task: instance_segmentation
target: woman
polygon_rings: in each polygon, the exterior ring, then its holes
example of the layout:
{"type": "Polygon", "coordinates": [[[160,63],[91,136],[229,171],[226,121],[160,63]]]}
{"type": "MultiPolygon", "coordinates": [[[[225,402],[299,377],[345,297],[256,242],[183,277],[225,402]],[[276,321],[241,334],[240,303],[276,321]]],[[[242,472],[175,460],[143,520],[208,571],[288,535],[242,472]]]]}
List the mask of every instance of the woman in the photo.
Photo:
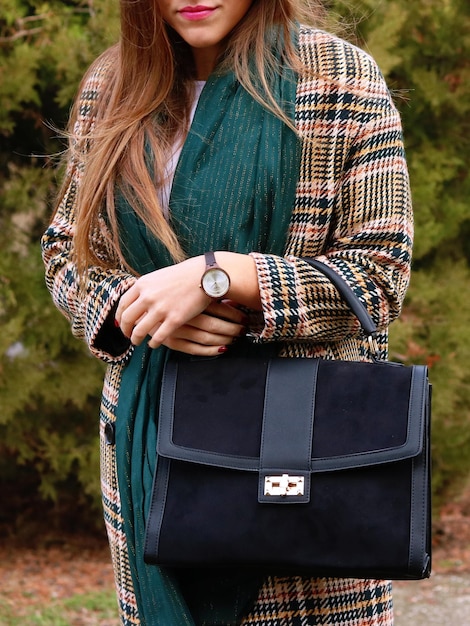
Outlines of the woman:
{"type": "Polygon", "coordinates": [[[101,408],[101,451],[104,512],[112,554],[122,623],[147,625],[192,624],[298,624],[387,625],[393,623],[390,585],[386,582],[247,575],[244,571],[225,575],[187,571],[175,573],[144,564],[142,542],[149,487],[155,465],[155,420],[148,410],[147,393],[158,394],[162,364],[168,349],[196,355],[215,355],[227,351],[240,335],[249,332],[261,346],[283,340],[283,354],[361,360],[368,354],[356,321],[328,281],[301,258],[315,256],[339,272],[352,286],[379,326],[382,356],[386,358],[388,325],[399,313],[408,282],[412,228],[409,190],[399,117],[376,65],[364,52],[318,29],[296,26],[319,14],[319,6],[296,0],[159,0],[121,1],[121,40],[94,63],[83,81],[71,119],[68,172],[53,219],[42,240],[48,285],[56,304],[71,321],[74,334],[86,340],[93,354],[108,363],[101,408]],[[204,253],[212,250],[230,283],[218,292],[200,288],[206,264],[204,253]]]}

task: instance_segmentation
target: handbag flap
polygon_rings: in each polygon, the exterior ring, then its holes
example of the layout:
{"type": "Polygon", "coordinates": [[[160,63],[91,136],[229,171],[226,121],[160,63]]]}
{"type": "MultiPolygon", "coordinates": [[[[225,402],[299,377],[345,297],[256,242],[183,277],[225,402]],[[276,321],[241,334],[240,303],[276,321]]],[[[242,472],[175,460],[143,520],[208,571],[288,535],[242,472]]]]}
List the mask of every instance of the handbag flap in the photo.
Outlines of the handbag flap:
{"type": "MultiPolygon", "coordinates": [[[[422,452],[425,415],[428,408],[429,386],[426,366],[406,366],[387,362],[365,363],[302,358],[245,358],[226,355],[208,359],[172,354],[165,365],[161,390],[157,446],[158,454],[169,459],[255,472],[260,471],[260,453],[267,420],[273,419],[265,406],[278,407],[282,401],[282,418],[277,429],[270,429],[275,433],[274,441],[286,442],[283,449],[288,449],[291,439],[301,446],[307,427],[297,436],[300,419],[312,424],[313,436],[307,447],[310,458],[308,472],[339,471],[414,458],[422,452]],[[303,401],[307,405],[299,419],[299,392],[304,386],[314,389],[303,401]],[[276,377],[269,383],[270,361],[276,362],[276,377]],[[266,399],[267,386],[269,390],[269,403],[266,399]],[[291,363],[296,362],[295,372],[291,363]]],[[[293,470],[281,464],[276,469],[282,472],[293,470]]]]}

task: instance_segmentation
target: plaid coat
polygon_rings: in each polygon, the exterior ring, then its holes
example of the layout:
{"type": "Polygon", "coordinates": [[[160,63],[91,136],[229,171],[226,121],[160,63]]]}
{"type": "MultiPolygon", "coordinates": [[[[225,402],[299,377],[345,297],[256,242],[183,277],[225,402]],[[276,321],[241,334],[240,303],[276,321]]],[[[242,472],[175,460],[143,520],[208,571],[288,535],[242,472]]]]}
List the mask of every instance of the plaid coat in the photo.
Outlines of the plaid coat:
{"type": "MultiPolygon", "coordinates": [[[[409,278],[412,225],[410,193],[402,139],[400,119],[376,63],[361,50],[325,32],[302,27],[298,44],[303,62],[312,70],[298,78],[296,105],[296,125],[303,138],[300,176],[284,257],[254,253],[263,305],[263,323],[253,330],[261,341],[284,340],[285,354],[359,360],[368,359],[367,344],[361,336],[357,322],[327,279],[300,259],[315,256],[335,269],[353,287],[380,329],[379,340],[383,358],[387,353],[387,327],[399,314],[409,278]]],[[[106,444],[106,426],[114,422],[122,369],[131,348],[119,338],[111,322],[114,304],[136,279],[116,264],[116,269],[89,268],[86,293],[78,290],[77,273],[70,254],[73,236],[76,201],[83,165],[79,159],[70,161],[71,183],[42,241],[47,285],[58,308],[69,318],[74,335],[86,341],[93,354],[108,363],[103,389],[100,424],[101,452],[101,473],[104,514],[112,554],[121,619],[124,626],[140,624],[127,557],[126,538],[123,531],[114,446],[106,444]]],[[[381,626],[393,624],[390,584],[382,582],[299,577],[267,578],[252,613],[243,620],[245,626],[265,625],[338,624],[345,626],[381,626]]],[[[108,74],[108,66],[95,63],[79,96],[80,107],[75,127],[78,138],[93,120],[93,105],[108,74]]],[[[111,254],[100,231],[93,239],[101,254],[111,254]]]]}

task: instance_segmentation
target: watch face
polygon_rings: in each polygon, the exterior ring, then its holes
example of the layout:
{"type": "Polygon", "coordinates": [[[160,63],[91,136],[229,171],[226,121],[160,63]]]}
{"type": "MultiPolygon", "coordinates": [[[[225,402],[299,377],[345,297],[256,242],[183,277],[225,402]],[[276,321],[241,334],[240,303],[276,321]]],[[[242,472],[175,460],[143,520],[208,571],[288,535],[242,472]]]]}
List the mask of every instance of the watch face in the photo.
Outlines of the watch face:
{"type": "Polygon", "coordinates": [[[202,286],[204,290],[210,297],[217,298],[221,298],[228,292],[230,285],[230,281],[226,272],[218,268],[214,268],[206,271],[202,279],[202,286]]]}

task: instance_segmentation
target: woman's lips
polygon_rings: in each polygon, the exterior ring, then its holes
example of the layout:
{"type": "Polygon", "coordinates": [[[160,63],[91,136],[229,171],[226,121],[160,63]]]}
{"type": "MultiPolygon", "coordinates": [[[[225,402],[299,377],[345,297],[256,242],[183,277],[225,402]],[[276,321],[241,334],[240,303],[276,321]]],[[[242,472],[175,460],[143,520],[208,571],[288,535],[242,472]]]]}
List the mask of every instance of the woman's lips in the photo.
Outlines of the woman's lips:
{"type": "Polygon", "coordinates": [[[195,6],[187,6],[181,9],[180,9],[179,13],[186,19],[191,21],[195,21],[204,19],[210,15],[216,10],[213,8],[201,5],[195,6]]]}

